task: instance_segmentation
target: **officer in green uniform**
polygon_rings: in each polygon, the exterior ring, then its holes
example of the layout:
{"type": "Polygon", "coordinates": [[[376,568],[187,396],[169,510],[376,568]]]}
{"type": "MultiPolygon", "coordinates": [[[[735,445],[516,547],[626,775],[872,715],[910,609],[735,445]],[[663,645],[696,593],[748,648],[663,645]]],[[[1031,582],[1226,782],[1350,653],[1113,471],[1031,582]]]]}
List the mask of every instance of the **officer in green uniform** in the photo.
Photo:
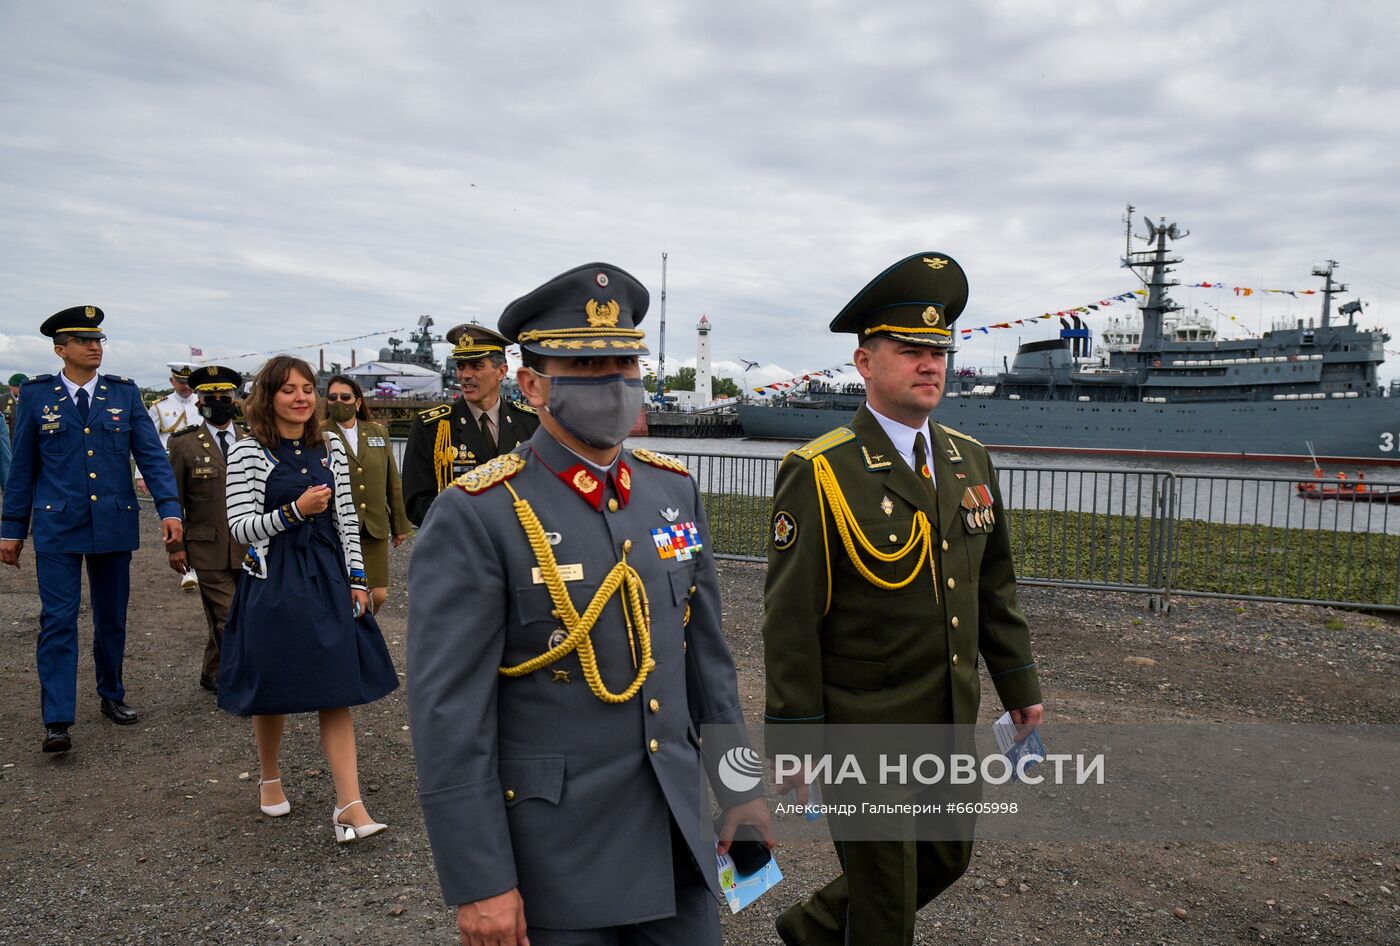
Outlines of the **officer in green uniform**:
{"type": "MultiPolygon", "coordinates": [[[[929,419],[943,392],[952,324],[967,303],[967,280],[960,266],[945,254],[929,252],[903,259],[870,282],[831,322],[831,331],[856,333],[860,342],[853,359],[867,386],[867,401],[849,423],[787,455],[777,477],[765,593],[766,720],[771,750],[795,724],[974,724],[980,701],[979,654],[1003,704],[1022,727],[1037,726],[1044,714],[1027,623],[1019,607],[1008,530],[995,470],[982,444],[929,419]]],[[[777,918],[778,933],[789,946],[887,946],[913,943],[915,913],[963,874],[971,854],[970,838],[963,841],[836,841],[843,874],[777,918]]],[[[806,786],[796,777],[777,786],[806,800],[806,786]]]]}
{"type": "Polygon", "coordinates": [[[0,393],[0,411],[8,428],[13,429],[15,407],[17,403],[21,386],[28,381],[28,377],[22,373],[14,373],[8,378],[8,390],[0,393]]]}
{"type": "Polygon", "coordinates": [[[455,326],[445,336],[454,346],[451,355],[456,363],[456,376],[463,393],[456,401],[421,411],[408,436],[403,462],[403,487],[408,516],[415,526],[421,525],[432,500],[457,477],[527,441],[538,426],[538,415],[529,405],[519,401],[507,401],[500,397],[500,386],[507,373],[505,350],[508,342],[501,334],[474,323],[455,326]]]}

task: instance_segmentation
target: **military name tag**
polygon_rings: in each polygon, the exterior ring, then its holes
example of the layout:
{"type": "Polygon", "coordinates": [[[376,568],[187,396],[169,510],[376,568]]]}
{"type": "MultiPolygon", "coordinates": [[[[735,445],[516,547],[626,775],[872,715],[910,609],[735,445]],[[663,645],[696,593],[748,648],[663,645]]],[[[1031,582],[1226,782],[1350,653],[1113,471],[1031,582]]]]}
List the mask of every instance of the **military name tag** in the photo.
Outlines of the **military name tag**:
{"type": "Polygon", "coordinates": [[[193,470],[192,475],[196,477],[210,477],[214,476],[216,471],[213,467],[195,467],[193,470]]]}
{"type": "MultiPolygon", "coordinates": [[[[581,563],[559,565],[557,568],[560,578],[565,581],[577,581],[583,578],[583,567],[581,563]]],[[[544,584],[544,579],[540,568],[536,567],[532,569],[532,579],[534,584],[544,584]]]]}
{"type": "Polygon", "coordinates": [[[47,431],[60,429],[61,421],[55,421],[41,425],[41,431],[47,431]]]}

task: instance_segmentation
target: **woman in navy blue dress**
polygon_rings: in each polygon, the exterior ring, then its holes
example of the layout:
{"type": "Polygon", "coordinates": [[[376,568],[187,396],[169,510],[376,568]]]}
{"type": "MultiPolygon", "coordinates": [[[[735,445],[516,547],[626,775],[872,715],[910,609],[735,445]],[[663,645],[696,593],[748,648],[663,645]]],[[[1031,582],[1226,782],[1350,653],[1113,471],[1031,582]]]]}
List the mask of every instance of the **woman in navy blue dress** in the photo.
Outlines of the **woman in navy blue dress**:
{"type": "Polygon", "coordinates": [[[233,540],[249,545],[244,567],[226,625],[219,680],[219,706],[230,712],[251,718],[260,761],[260,809],[273,818],[291,811],[281,784],[278,756],[286,713],[319,711],[322,745],[333,775],[337,797],[332,820],[338,842],[354,841],[382,831],[360,801],[354,732],[349,707],[375,701],[395,689],[398,679],[381,633],[370,613],[358,541],[359,527],[344,448],[337,437],[323,435],[317,421],[314,373],[303,360],[279,355],[261,368],[244,408],[252,437],[236,442],[228,454],[227,503],[233,540]]]}

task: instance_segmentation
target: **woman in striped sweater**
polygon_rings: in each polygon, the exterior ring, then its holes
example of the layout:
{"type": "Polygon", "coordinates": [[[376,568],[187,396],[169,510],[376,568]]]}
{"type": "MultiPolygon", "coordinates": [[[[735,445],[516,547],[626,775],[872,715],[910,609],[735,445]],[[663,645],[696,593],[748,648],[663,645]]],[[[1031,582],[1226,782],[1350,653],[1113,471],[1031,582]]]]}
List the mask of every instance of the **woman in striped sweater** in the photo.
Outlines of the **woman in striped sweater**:
{"type": "Polygon", "coordinates": [[[372,820],[360,799],[353,725],[349,707],[375,701],[397,687],[397,676],[377,624],[370,613],[359,544],[359,526],[345,451],[338,437],[321,433],[317,419],[314,374],[304,360],[278,355],[261,368],[243,408],[252,436],[236,442],[228,453],[227,508],[233,540],[248,546],[237,592],[226,623],[219,682],[219,706],[238,715],[251,717],[260,763],[260,809],[273,818],[291,811],[280,778],[278,756],[286,713],[319,711],[322,746],[334,778],[337,800],[331,820],[339,843],[365,838],[385,828],[372,820]]]}

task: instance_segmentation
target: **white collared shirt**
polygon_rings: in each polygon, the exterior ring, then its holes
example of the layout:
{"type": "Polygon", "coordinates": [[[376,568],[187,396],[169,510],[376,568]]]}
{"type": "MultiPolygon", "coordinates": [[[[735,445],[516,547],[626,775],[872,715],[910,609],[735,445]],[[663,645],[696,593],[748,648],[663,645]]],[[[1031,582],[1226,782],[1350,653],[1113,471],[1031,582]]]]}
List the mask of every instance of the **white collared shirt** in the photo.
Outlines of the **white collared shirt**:
{"type": "Polygon", "coordinates": [[[867,408],[889,438],[896,451],[909,467],[917,473],[914,463],[916,439],[924,438],[925,456],[932,462],[932,446],[927,425],[920,428],[911,428],[899,422],[884,416],[867,403],[867,408]]]}
{"type": "Polygon", "coordinates": [[[619,444],[618,453],[613,462],[605,466],[602,466],[593,461],[582,456],[561,442],[562,443],[558,444],[578,459],[580,463],[592,468],[600,474],[605,479],[613,470],[616,467],[618,459],[622,456],[622,450],[619,444]]]}
{"type": "Polygon", "coordinates": [[[221,432],[227,435],[227,442],[230,447],[237,438],[235,429],[231,420],[227,427],[222,429],[205,419],[205,426],[209,433],[211,438],[216,445],[218,442],[218,436],[221,432]]]}
{"type": "Polygon", "coordinates": [[[80,388],[87,391],[89,399],[90,406],[95,395],[98,377],[96,373],[87,383],[80,386],[71,380],[60,370],[60,378],[69,396],[73,400],[76,405],[77,400],[76,395],[80,388]]]}

